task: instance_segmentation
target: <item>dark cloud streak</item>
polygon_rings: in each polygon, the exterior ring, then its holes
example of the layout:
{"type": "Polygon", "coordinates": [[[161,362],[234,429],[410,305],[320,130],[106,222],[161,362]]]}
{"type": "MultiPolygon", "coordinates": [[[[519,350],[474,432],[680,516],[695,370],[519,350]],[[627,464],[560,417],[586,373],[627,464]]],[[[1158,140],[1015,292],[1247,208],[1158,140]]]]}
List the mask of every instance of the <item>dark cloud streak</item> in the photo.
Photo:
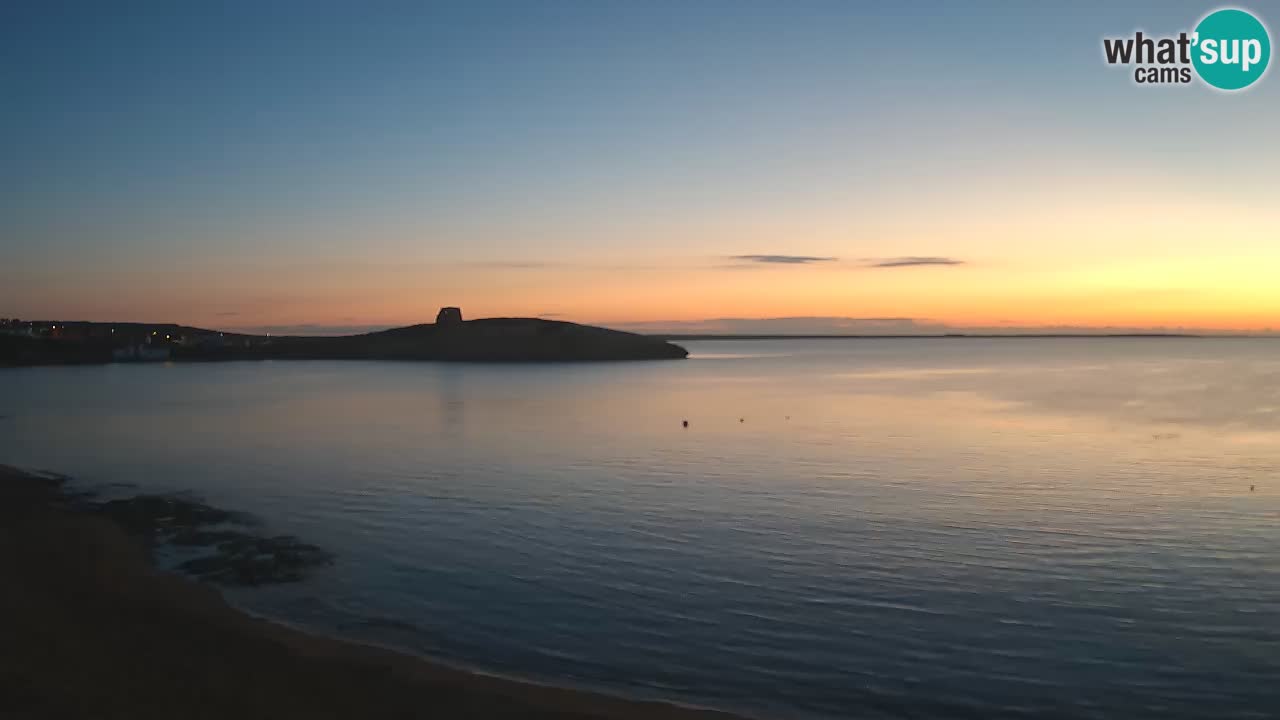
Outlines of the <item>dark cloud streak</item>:
{"type": "Polygon", "coordinates": [[[902,257],[871,259],[866,261],[864,266],[874,268],[889,268],[923,266],[949,266],[964,265],[964,261],[952,258],[932,256],[907,256],[902,257]]]}
{"type": "Polygon", "coordinates": [[[838,259],[834,257],[804,256],[794,255],[753,254],[731,256],[730,260],[769,264],[809,264],[823,262],[833,262],[838,259]]]}

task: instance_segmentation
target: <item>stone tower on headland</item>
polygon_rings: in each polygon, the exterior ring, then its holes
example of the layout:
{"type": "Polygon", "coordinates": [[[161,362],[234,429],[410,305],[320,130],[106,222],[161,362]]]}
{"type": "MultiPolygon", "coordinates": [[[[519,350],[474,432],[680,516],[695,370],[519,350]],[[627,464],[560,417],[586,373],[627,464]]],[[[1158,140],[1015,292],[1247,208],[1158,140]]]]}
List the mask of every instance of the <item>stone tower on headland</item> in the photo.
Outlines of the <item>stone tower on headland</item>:
{"type": "Polygon", "coordinates": [[[463,321],[460,308],[456,307],[443,307],[438,312],[436,320],[436,324],[441,325],[447,325],[458,324],[463,321]]]}

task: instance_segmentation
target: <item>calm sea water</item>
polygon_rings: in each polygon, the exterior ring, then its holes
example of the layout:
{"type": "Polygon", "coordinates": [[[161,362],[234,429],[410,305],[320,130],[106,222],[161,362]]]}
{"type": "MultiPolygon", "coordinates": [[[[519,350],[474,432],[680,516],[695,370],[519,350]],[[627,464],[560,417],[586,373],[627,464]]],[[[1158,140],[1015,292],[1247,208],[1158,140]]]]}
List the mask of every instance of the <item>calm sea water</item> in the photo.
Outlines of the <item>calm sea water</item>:
{"type": "Polygon", "coordinates": [[[766,717],[1274,717],[1280,699],[1280,341],[1183,339],[695,341],[690,361],[538,366],[337,362],[279,362],[0,370],[0,462],[69,473],[85,484],[128,482],[148,490],[194,489],[217,505],[256,512],[271,531],[296,534],[338,553],[339,563],[301,584],[231,594],[249,609],[309,628],[386,644],[492,672],[744,711],[766,717]]]}

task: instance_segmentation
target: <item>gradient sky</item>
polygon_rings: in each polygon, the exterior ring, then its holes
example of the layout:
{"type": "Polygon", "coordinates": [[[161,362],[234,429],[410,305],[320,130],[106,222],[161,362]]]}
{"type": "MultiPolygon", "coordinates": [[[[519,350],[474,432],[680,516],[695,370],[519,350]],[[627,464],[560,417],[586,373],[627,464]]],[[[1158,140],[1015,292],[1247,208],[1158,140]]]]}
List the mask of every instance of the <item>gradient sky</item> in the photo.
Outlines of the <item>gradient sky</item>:
{"type": "MultiPolygon", "coordinates": [[[[1185,31],[1216,4],[1173,2],[1042,3],[594,2],[484,3],[10,3],[0,11],[0,317],[165,321],[224,328],[393,325],[431,320],[439,305],[461,305],[468,316],[537,315],[624,326],[721,318],[823,317],[900,318],[953,326],[1098,326],[1261,329],[1280,324],[1280,80],[1274,71],[1247,92],[1225,95],[1202,86],[1136,87],[1128,70],[1103,64],[1101,37],[1185,31]]],[[[1280,6],[1256,4],[1263,21],[1280,23],[1280,6]]]]}

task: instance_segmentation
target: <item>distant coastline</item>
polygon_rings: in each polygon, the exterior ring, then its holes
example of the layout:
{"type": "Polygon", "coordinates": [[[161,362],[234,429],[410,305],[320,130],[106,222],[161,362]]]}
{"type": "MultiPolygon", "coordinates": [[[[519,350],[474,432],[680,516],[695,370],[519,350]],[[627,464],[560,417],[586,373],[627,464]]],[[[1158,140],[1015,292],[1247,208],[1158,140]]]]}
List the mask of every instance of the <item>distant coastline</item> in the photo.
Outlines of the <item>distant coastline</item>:
{"type": "Polygon", "coordinates": [[[658,338],[575,323],[529,318],[493,318],[463,321],[457,308],[445,308],[435,322],[355,335],[331,336],[282,336],[241,334],[170,324],[46,321],[8,321],[0,334],[0,365],[12,366],[161,361],[289,360],[293,359],[455,361],[484,362],[585,362],[680,359],[688,356],[686,349],[658,338]]]}
{"type": "Polygon", "coordinates": [[[1032,333],[1008,334],[949,333],[941,334],[661,334],[655,333],[648,336],[667,341],[757,340],[839,339],[960,339],[964,338],[983,339],[1069,338],[1203,338],[1214,337],[1230,338],[1267,337],[1263,336],[1228,335],[1218,336],[1184,333],[1032,333]]]}

